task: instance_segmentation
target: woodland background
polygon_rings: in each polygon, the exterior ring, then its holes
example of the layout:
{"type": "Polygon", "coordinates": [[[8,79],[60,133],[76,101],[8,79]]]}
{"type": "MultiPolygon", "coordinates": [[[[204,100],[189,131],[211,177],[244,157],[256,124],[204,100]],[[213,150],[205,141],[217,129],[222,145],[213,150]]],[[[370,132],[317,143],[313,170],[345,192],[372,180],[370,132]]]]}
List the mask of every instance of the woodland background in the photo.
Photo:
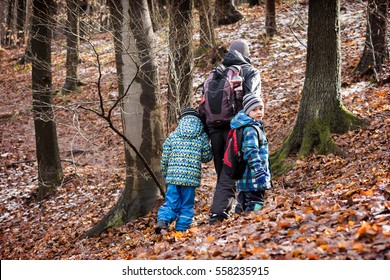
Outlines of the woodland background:
{"type": "MultiPolygon", "coordinates": [[[[37,178],[33,117],[31,111],[31,64],[17,65],[25,49],[20,47],[0,49],[0,157],[0,253],[1,259],[258,259],[390,259],[390,237],[389,108],[390,83],[375,84],[368,79],[354,77],[352,72],[360,58],[365,38],[365,1],[342,1],[341,17],[342,59],[342,91],[344,105],[356,115],[365,119],[368,124],[363,128],[340,135],[333,135],[335,142],[344,152],[343,156],[331,154],[324,156],[314,153],[301,159],[284,175],[274,179],[275,188],[267,193],[265,207],[259,211],[248,215],[236,216],[215,226],[208,225],[208,215],[216,179],[212,164],[203,165],[203,185],[197,190],[193,228],[184,233],[171,231],[163,235],[156,235],[154,231],[157,207],[146,216],[119,227],[110,229],[95,238],[79,239],[82,235],[98,222],[115,203],[124,188],[125,167],[122,140],[108,128],[106,123],[90,112],[75,110],[73,105],[94,102],[97,98],[96,82],[98,78],[95,53],[87,42],[81,44],[80,78],[84,84],[78,92],[61,96],[60,89],[64,81],[66,53],[63,40],[55,40],[52,47],[53,87],[59,89],[54,97],[57,129],[65,180],[57,192],[39,203],[35,201],[37,178]]],[[[297,113],[305,74],[307,6],[294,2],[284,1],[277,4],[277,17],[278,35],[269,40],[259,30],[264,30],[264,7],[242,5],[238,8],[246,17],[237,23],[216,28],[218,38],[226,48],[235,38],[244,38],[250,41],[252,62],[262,73],[262,90],[266,104],[265,125],[271,151],[278,147],[292,127],[297,113]]],[[[101,33],[91,38],[102,63],[102,90],[113,97],[117,96],[116,71],[112,37],[107,33],[101,33]]],[[[195,59],[194,87],[200,84],[211,68],[208,57],[202,56],[195,59]]],[[[166,93],[166,52],[164,48],[159,55],[162,91],[166,93]]],[[[388,79],[390,66],[386,60],[382,80],[388,79]]],[[[115,121],[121,122],[118,114],[115,121]]]]}

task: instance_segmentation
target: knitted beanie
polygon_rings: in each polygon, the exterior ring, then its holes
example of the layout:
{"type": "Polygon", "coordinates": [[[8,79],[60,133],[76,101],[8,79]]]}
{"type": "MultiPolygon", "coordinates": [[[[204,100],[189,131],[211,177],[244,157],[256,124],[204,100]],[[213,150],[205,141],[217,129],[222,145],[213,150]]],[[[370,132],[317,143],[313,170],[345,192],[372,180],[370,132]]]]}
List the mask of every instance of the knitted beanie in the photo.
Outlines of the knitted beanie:
{"type": "Polygon", "coordinates": [[[244,56],[249,57],[249,49],[248,42],[245,40],[241,39],[237,39],[233,41],[230,46],[229,51],[233,51],[235,50],[239,52],[244,56]]]}
{"type": "Polygon", "coordinates": [[[249,112],[255,108],[256,107],[260,106],[264,107],[264,105],[263,101],[261,97],[254,94],[245,94],[243,98],[243,105],[245,113],[245,114],[249,115],[249,112]]]}
{"type": "Polygon", "coordinates": [[[186,116],[190,115],[195,116],[199,118],[199,114],[198,111],[193,108],[189,107],[185,107],[181,112],[180,119],[184,117],[185,116],[186,116]]]}

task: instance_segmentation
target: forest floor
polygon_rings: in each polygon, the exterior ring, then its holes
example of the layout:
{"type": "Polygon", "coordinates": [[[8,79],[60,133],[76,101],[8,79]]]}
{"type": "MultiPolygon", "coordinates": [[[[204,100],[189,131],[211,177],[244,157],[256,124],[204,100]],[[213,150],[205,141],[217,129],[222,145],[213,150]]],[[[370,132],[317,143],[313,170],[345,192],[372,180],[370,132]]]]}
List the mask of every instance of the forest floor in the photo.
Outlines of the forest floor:
{"type": "MultiPolygon", "coordinates": [[[[275,188],[267,192],[265,207],[249,215],[233,216],[228,220],[213,226],[208,225],[208,216],[215,185],[215,173],[211,164],[204,165],[202,185],[197,191],[193,226],[187,232],[181,233],[170,230],[162,235],[154,234],[157,208],[145,216],[103,233],[98,238],[80,239],[82,235],[100,220],[116,202],[124,187],[124,157],[122,141],[93,113],[81,110],[77,105],[96,103],[98,73],[92,44],[100,56],[102,67],[102,91],[107,99],[117,97],[114,56],[111,37],[105,32],[82,42],[80,77],[84,84],[79,92],[64,96],[58,92],[54,97],[58,138],[65,178],[56,193],[39,203],[34,200],[37,187],[37,171],[34,128],[31,106],[31,64],[16,65],[24,49],[0,49],[0,236],[0,256],[2,260],[32,259],[36,260],[141,259],[390,259],[390,211],[389,134],[390,130],[389,105],[390,83],[372,83],[367,79],[357,79],[351,74],[362,53],[365,33],[365,1],[342,1],[341,20],[342,52],[342,93],[344,106],[354,114],[368,121],[365,127],[340,135],[333,135],[334,142],[344,151],[343,155],[317,155],[315,151],[309,156],[299,159],[291,170],[274,180],[275,188]]],[[[262,6],[251,8],[239,7],[246,18],[237,24],[217,28],[217,33],[223,45],[228,46],[233,39],[241,37],[250,40],[252,63],[261,70],[263,92],[266,103],[265,124],[271,150],[276,150],[294,124],[305,76],[307,5],[277,4],[277,20],[279,35],[268,41],[264,36],[264,10],[262,6]]],[[[64,63],[66,53],[63,41],[56,41],[53,50],[53,87],[60,91],[65,75],[64,63]]],[[[194,86],[199,84],[211,68],[205,57],[197,57],[194,86]]],[[[159,54],[161,73],[166,73],[166,44],[162,44],[159,54]]],[[[381,79],[389,79],[390,66],[387,60],[381,79]]],[[[162,92],[166,91],[166,79],[161,76],[162,92]]],[[[114,115],[116,124],[120,125],[119,112],[114,115]]]]}

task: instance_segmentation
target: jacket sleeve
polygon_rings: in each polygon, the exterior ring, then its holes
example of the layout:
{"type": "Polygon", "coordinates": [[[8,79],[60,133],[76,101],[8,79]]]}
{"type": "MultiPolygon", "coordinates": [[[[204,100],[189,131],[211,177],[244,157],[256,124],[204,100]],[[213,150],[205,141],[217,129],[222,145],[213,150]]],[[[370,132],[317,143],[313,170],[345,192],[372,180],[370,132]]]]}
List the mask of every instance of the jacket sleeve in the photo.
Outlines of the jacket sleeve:
{"type": "Polygon", "coordinates": [[[246,68],[245,67],[244,78],[244,95],[251,93],[256,95],[261,96],[261,79],[260,72],[255,68],[251,66],[246,68]]]}
{"type": "Polygon", "coordinates": [[[201,134],[202,140],[202,154],[201,159],[202,163],[206,163],[212,160],[213,158],[213,156],[210,143],[207,135],[205,134],[207,133],[203,133],[201,134]]]}
{"type": "Polygon", "coordinates": [[[256,172],[262,170],[269,173],[267,166],[268,158],[268,152],[267,148],[263,144],[261,140],[259,144],[259,139],[258,134],[255,128],[251,127],[247,127],[244,131],[244,138],[243,145],[244,159],[247,160],[253,171],[256,172]]]}
{"type": "Polygon", "coordinates": [[[171,152],[171,141],[169,136],[164,143],[163,146],[162,156],[160,164],[163,177],[166,178],[168,169],[169,160],[171,152]]]}

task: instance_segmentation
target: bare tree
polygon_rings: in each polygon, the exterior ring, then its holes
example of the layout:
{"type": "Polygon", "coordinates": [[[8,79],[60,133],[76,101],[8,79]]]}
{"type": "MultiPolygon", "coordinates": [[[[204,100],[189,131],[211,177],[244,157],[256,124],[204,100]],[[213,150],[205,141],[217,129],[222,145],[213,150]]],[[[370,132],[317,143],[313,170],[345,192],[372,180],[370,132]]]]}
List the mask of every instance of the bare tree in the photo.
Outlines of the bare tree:
{"type": "Polygon", "coordinates": [[[203,50],[207,50],[211,49],[215,54],[217,49],[216,37],[215,33],[213,17],[214,13],[214,8],[210,0],[199,0],[198,3],[199,16],[200,26],[200,48],[203,50]]]}
{"type": "Polygon", "coordinates": [[[276,22],[275,9],[275,0],[265,0],[266,20],[265,24],[266,30],[266,36],[269,37],[273,37],[277,32],[276,22]]]}
{"type": "Polygon", "coordinates": [[[78,0],[67,0],[66,10],[67,12],[67,26],[65,27],[67,40],[67,45],[66,70],[66,78],[62,90],[62,94],[65,94],[76,90],[76,89],[79,84],[78,71],[79,49],[79,16],[80,6],[78,0]]]}
{"type": "Polygon", "coordinates": [[[15,0],[8,0],[8,8],[7,21],[6,26],[7,24],[6,34],[5,45],[9,46],[13,43],[14,31],[14,21],[15,15],[14,11],[15,5],[15,0]]]}
{"type": "Polygon", "coordinates": [[[305,80],[297,119],[294,127],[291,133],[285,140],[282,146],[272,156],[273,168],[277,175],[289,167],[283,163],[290,153],[298,152],[298,156],[303,156],[309,153],[313,148],[317,148],[319,154],[325,154],[336,151],[332,140],[331,133],[344,133],[349,130],[357,127],[362,124],[362,121],[351,114],[342,104],[341,89],[340,64],[341,63],[340,52],[340,37],[339,14],[340,7],[339,0],[309,0],[309,7],[308,42],[305,80]]]}
{"type": "Polygon", "coordinates": [[[38,166],[38,178],[39,186],[37,199],[40,200],[62,183],[63,175],[59,154],[55,120],[52,106],[51,87],[52,80],[51,71],[51,31],[49,27],[50,23],[51,5],[52,1],[46,0],[33,0],[33,12],[31,42],[31,49],[33,58],[32,63],[32,86],[33,106],[35,130],[36,144],[36,150],[38,166]]]}
{"type": "Polygon", "coordinates": [[[359,75],[366,74],[374,74],[375,80],[378,81],[378,74],[382,69],[382,65],[385,59],[389,57],[389,54],[387,38],[387,19],[389,0],[368,0],[367,5],[367,21],[365,45],[362,56],[355,70],[355,74],[359,75]]]}
{"type": "Polygon", "coordinates": [[[17,38],[17,42],[19,45],[23,45],[24,44],[25,36],[24,28],[26,20],[26,0],[18,0],[17,18],[16,22],[17,38]]]}
{"type": "Polygon", "coordinates": [[[168,128],[169,130],[171,125],[176,124],[180,111],[183,106],[190,105],[193,99],[192,86],[193,56],[193,47],[192,43],[193,29],[193,0],[170,0],[169,5],[170,22],[169,35],[170,56],[169,59],[169,79],[168,102],[167,111],[168,109],[168,128]]]}
{"type": "Polygon", "coordinates": [[[161,109],[159,97],[159,86],[157,66],[154,54],[154,35],[148,7],[147,0],[112,0],[108,2],[110,8],[112,24],[113,24],[119,92],[122,115],[123,133],[131,142],[125,144],[126,174],[126,186],[117,202],[109,212],[93,227],[82,237],[96,236],[108,228],[122,225],[133,219],[146,214],[155,207],[162,192],[150,174],[141,158],[134,151],[139,151],[147,162],[153,172],[161,179],[160,164],[161,155],[162,137],[161,109]]]}

